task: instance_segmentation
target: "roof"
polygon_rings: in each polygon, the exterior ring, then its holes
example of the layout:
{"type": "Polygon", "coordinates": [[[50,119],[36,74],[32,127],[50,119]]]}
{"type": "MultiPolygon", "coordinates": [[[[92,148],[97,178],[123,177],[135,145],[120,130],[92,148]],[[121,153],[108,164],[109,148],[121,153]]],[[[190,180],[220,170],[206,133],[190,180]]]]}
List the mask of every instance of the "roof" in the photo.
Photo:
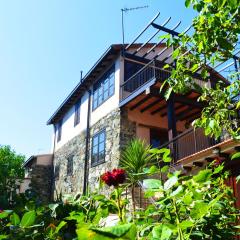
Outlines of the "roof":
{"type": "MultiPolygon", "coordinates": [[[[68,111],[79,99],[98,77],[106,68],[107,65],[108,67],[119,54],[124,45],[120,44],[112,44],[102,55],[88,72],[67,97],[58,108],[50,118],[47,122],[47,125],[53,124],[58,122],[68,111]]],[[[134,49],[139,47],[143,45],[139,43],[133,43],[135,44],[131,44],[131,48],[129,49],[134,49]]],[[[151,46],[150,47],[154,45],[154,43],[148,43],[144,45],[147,47],[151,46]]],[[[215,70],[211,70],[216,74],[218,74],[215,70]]],[[[226,80],[220,75],[219,73],[220,78],[226,80]]],[[[125,44],[126,47],[129,44],[125,44]]]]}
{"type": "Polygon", "coordinates": [[[37,158],[43,156],[48,156],[52,155],[50,152],[49,154],[45,154],[33,155],[28,158],[23,164],[23,167],[27,167],[28,166],[37,158]]]}

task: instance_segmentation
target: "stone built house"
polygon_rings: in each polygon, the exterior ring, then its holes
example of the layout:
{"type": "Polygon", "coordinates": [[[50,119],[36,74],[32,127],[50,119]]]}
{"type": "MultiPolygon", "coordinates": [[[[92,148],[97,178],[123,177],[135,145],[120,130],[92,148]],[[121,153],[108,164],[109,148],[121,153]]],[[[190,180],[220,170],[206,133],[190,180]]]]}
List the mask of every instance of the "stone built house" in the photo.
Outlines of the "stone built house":
{"type": "MultiPolygon", "coordinates": [[[[231,154],[239,150],[239,143],[225,135],[218,141],[205,136],[201,129],[194,130],[191,126],[192,121],[200,116],[204,104],[197,101],[199,94],[194,85],[189,86],[191,90],[186,95],[172,94],[167,102],[164,97],[164,91],[160,93],[159,89],[163,83],[171,74],[168,70],[163,68],[166,63],[174,67],[175,63],[172,58],[174,47],[165,45],[163,37],[158,43],[150,43],[153,38],[160,30],[177,37],[179,33],[175,31],[179,24],[171,29],[163,27],[169,22],[170,18],[161,25],[154,23],[159,13],[131,44],[115,44],[110,46],[73,90],[47,122],[54,127],[52,156],[53,162],[51,179],[43,174],[42,178],[51,183],[52,191],[46,190],[50,195],[84,192],[89,188],[93,189],[97,187],[100,175],[109,170],[118,167],[121,150],[132,138],[140,138],[154,147],[165,147],[170,148],[173,160],[171,164],[181,169],[185,175],[190,171],[196,171],[215,159],[228,160],[231,154]],[[154,35],[142,44],[135,43],[139,38],[150,26],[157,29],[154,35]]],[[[210,88],[214,88],[217,81],[222,80],[227,86],[229,82],[215,70],[209,67],[209,75],[208,82],[203,81],[199,72],[194,75],[194,83],[200,86],[206,85],[210,88]]],[[[240,187],[236,182],[235,175],[240,174],[239,161],[229,161],[227,167],[233,171],[228,183],[233,187],[235,196],[238,197],[240,187]]],[[[236,203],[240,206],[240,200],[236,203]]]]}
{"type": "MultiPolygon", "coordinates": [[[[49,120],[47,124],[54,124],[54,138],[53,157],[54,171],[53,192],[58,193],[70,193],[85,192],[88,187],[92,189],[97,188],[100,175],[106,171],[118,167],[121,149],[133,138],[139,138],[155,147],[169,147],[172,151],[174,163],[186,172],[195,168],[203,167],[207,161],[213,160],[216,156],[225,157],[236,150],[237,143],[232,140],[223,137],[219,143],[205,136],[201,130],[193,130],[190,123],[199,116],[204,105],[196,101],[199,95],[194,89],[184,96],[175,94],[166,102],[163,93],[159,93],[159,89],[164,80],[171,74],[162,68],[162,60],[171,55],[172,48],[168,49],[157,59],[156,55],[167,47],[163,44],[149,44],[141,45],[132,43],[122,55],[122,45],[115,44],[109,47],[92,68],[70,94],[49,120]],[[154,62],[150,61],[155,58],[154,62]]],[[[216,83],[215,79],[221,79],[229,84],[218,72],[212,71],[210,81],[206,83],[199,79],[194,79],[199,85],[206,84],[213,88],[216,83]]]]}

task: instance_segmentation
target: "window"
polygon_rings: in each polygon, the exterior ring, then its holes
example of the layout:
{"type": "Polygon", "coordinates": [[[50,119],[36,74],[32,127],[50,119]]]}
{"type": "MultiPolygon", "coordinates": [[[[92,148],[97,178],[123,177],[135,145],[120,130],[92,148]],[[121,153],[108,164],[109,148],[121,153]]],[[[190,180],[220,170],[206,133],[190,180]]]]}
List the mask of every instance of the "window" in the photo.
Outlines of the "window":
{"type": "Polygon", "coordinates": [[[105,147],[106,135],[105,130],[102,131],[94,135],[92,139],[92,165],[94,166],[104,162],[105,158],[105,147]]]}
{"type": "Polygon", "coordinates": [[[115,66],[113,65],[109,71],[93,86],[93,110],[95,109],[114,94],[115,75],[115,66]]]}
{"type": "Polygon", "coordinates": [[[59,165],[55,165],[54,173],[54,177],[55,179],[59,179],[60,172],[60,168],[59,165]]]}
{"type": "Polygon", "coordinates": [[[81,99],[75,104],[75,111],[74,122],[74,126],[78,125],[80,122],[80,113],[81,99]]]}
{"type": "Polygon", "coordinates": [[[62,120],[60,120],[57,127],[57,141],[58,143],[61,139],[62,135],[62,120]]]}
{"type": "Polygon", "coordinates": [[[67,175],[72,175],[73,173],[73,156],[72,155],[68,157],[67,160],[67,175]]]}

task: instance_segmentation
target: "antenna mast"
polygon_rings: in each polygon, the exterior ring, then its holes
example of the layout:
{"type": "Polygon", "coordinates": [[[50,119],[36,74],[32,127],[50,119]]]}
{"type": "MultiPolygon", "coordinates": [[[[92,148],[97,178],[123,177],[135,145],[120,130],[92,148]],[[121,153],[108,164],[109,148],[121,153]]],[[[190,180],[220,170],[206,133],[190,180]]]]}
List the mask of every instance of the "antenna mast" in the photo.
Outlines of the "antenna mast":
{"type": "Polygon", "coordinates": [[[128,12],[129,11],[139,10],[140,9],[147,8],[149,7],[147,4],[146,6],[142,6],[131,8],[123,8],[121,9],[122,17],[122,42],[123,48],[125,43],[124,28],[124,13],[128,12]]]}

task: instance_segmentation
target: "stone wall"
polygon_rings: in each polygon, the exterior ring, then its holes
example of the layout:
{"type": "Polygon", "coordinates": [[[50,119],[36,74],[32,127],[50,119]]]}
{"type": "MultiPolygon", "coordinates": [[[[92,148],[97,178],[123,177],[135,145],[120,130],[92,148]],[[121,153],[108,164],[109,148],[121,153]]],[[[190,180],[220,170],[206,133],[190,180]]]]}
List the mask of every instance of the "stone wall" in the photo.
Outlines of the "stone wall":
{"type": "Polygon", "coordinates": [[[106,133],[105,157],[105,162],[94,167],[91,166],[91,154],[90,152],[89,167],[89,186],[91,190],[98,187],[99,183],[99,177],[105,172],[113,169],[118,167],[118,165],[120,154],[120,122],[121,114],[120,109],[116,109],[92,126],[90,133],[91,133],[90,149],[91,149],[92,143],[92,136],[93,136],[100,131],[104,129],[105,129],[106,133]]]}
{"type": "Polygon", "coordinates": [[[122,108],[121,110],[121,114],[120,131],[120,145],[121,151],[132,139],[136,138],[136,122],[133,122],[128,119],[128,113],[126,108],[122,108]]]}
{"type": "MultiPolygon", "coordinates": [[[[126,110],[117,108],[113,111],[101,119],[91,127],[90,132],[89,150],[88,169],[88,188],[93,190],[99,187],[99,177],[105,172],[118,167],[121,149],[132,139],[136,136],[136,124],[128,120],[126,110]],[[106,134],[105,155],[105,162],[93,167],[91,161],[92,137],[97,133],[105,129],[106,134]]],[[[83,191],[84,172],[85,150],[86,143],[85,131],[68,142],[55,153],[54,160],[54,166],[59,166],[59,177],[55,177],[54,186],[55,197],[57,193],[55,192],[64,194],[68,193],[72,195],[83,191]],[[67,157],[73,155],[73,174],[68,176],[67,173],[67,157]]]]}
{"type": "Polygon", "coordinates": [[[51,165],[39,165],[37,164],[32,166],[30,177],[31,177],[31,181],[29,185],[30,189],[32,189],[40,199],[42,201],[46,203],[47,203],[51,200],[51,196],[52,178],[53,170],[51,165]]]}
{"type": "Polygon", "coordinates": [[[86,139],[85,140],[86,133],[84,132],[69,141],[54,154],[54,167],[55,171],[54,182],[53,187],[54,195],[62,193],[63,194],[75,194],[83,191],[84,168],[85,153],[86,139]],[[71,155],[73,158],[73,171],[71,175],[67,175],[67,160],[71,155]],[[59,168],[57,173],[56,168],[59,168]]]}

